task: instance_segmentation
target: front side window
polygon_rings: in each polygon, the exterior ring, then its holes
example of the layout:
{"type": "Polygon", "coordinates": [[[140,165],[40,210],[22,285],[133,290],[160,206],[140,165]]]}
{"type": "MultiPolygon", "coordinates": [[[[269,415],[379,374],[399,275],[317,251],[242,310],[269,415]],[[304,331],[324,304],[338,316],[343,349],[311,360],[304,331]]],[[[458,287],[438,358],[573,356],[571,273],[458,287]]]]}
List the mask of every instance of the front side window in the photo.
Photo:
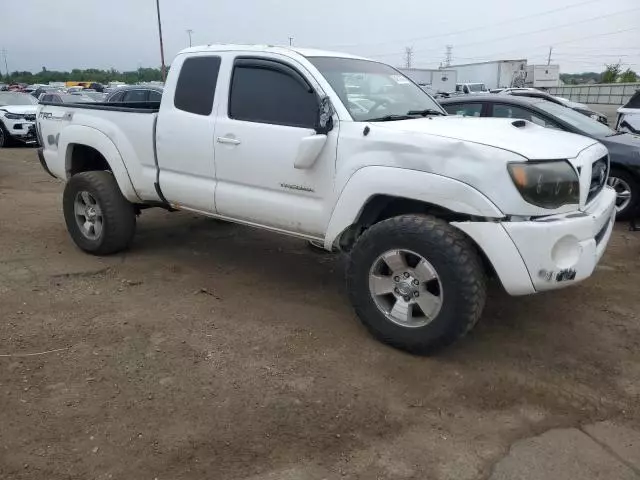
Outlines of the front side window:
{"type": "Polygon", "coordinates": [[[438,113],[445,114],[441,108],[433,98],[399,71],[388,65],[372,61],[357,59],[329,57],[311,57],[307,58],[320,72],[329,83],[354,120],[359,121],[392,120],[404,118],[430,110],[438,113]]]}
{"type": "Polygon", "coordinates": [[[174,98],[174,104],[177,109],[199,115],[207,116],[211,114],[213,108],[213,104],[220,65],[221,61],[220,57],[208,56],[189,57],[183,63],[177,83],[174,98]]]}
{"type": "Polygon", "coordinates": [[[475,117],[480,117],[482,109],[482,104],[478,103],[469,103],[465,104],[452,104],[444,105],[443,107],[449,114],[454,115],[470,116],[475,117]]]}
{"type": "Polygon", "coordinates": [[[261,123],[307,128],[315,128],[318,111],[318,101],[315,92],[294,72],[289,72],[289,68],[275,63],[271,69],[266,62],[253,65],[248,61],[238,64],[234,68],[229,101],[229,117],[233,119],[261,123]]]}

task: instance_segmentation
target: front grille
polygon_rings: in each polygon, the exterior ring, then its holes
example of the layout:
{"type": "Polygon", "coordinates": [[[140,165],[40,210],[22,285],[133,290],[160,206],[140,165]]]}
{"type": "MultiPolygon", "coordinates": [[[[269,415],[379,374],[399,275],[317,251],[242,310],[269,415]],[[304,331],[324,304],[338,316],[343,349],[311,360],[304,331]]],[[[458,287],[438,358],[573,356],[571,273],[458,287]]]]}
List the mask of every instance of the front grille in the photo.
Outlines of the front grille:
{"type": "Polygon", "coordinates": [[[595,161],[592,165],[588,195],[587,196],[587,203],[597,196],[604,187],[608,176],[608,160],[607,155],[595,161]]]}
{"type": "Polygon", "coordinates": [[[36,115],[34,114],[27,114],[23,116],[26,121],[35,121],[36,117],[36,115]]]}

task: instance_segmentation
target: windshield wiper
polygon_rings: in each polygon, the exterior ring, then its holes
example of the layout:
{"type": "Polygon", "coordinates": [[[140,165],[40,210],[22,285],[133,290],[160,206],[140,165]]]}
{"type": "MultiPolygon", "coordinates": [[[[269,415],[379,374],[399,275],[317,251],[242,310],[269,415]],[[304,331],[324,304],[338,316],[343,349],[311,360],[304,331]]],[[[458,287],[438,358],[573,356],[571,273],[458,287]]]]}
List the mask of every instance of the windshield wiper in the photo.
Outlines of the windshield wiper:
{"type": "Polygon", "coordinates": [[[391,121],[402,120],[411,119],[412,117],[413,116],[407,114],[405,115],[390,114],[381,117],[369,119],[365,121],[374,122],[382,122],[391,121]]]}
{"type": "Polygon", "coordinates": [[[408,111],[406,115],[414,116],[415,115],[420,115],[424,117],[428,115],[446,115],[442,112],[437,110],[431,109],[425,109],[423,110],[412,110],[408,111]]]}

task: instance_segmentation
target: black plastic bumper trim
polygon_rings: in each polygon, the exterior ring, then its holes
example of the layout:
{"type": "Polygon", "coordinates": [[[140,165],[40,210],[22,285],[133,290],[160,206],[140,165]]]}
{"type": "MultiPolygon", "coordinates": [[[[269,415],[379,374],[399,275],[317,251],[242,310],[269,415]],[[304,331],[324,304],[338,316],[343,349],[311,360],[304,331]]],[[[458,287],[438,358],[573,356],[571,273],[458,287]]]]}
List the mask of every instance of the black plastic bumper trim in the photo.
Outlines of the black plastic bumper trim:
{"type": "Polygon", "coordinates": [[[40,146],[37,150],[38,157],[41,165],[46,172],[51,176],[54,178],[57,178],[49,169],[46,163],[43,152],[44,148],[40,146]]]}

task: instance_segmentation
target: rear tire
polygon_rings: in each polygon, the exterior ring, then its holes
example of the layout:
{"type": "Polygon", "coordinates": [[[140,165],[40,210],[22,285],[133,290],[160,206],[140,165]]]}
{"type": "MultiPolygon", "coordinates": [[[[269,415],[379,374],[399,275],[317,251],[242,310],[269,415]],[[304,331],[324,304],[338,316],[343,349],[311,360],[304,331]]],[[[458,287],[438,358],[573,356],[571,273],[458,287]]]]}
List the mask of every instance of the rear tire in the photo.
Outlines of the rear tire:
{"type": "Polygon", "coordinates": [[[441,220],[426,215],[405,215],[386,220],[374,225],[362,234],[352,249],[347,269],[347,283],[350,299],[358,316],[370,332],[382,342],[413,353],[426,354],[452,343],[470,331],[481,316],[486,297],[486,280],[481,260],[475,247],[463,233],[441,220]],[[408,309],[408,321],[401,318],[408,309]],[[384,292],[380,296],[373,292],[384,292]]]}
{"type": "Polygon", "coordinates": [[[113,175],[106,171],[90,171],[74,175],[66,184],[63,196],[63,208],[66,225],[70,235],[77,246],[86,252],[96,255],[109,255],[127,249],[131,243],[135,232],[136,220],[134,206],[124,198],[113,175]]]}

